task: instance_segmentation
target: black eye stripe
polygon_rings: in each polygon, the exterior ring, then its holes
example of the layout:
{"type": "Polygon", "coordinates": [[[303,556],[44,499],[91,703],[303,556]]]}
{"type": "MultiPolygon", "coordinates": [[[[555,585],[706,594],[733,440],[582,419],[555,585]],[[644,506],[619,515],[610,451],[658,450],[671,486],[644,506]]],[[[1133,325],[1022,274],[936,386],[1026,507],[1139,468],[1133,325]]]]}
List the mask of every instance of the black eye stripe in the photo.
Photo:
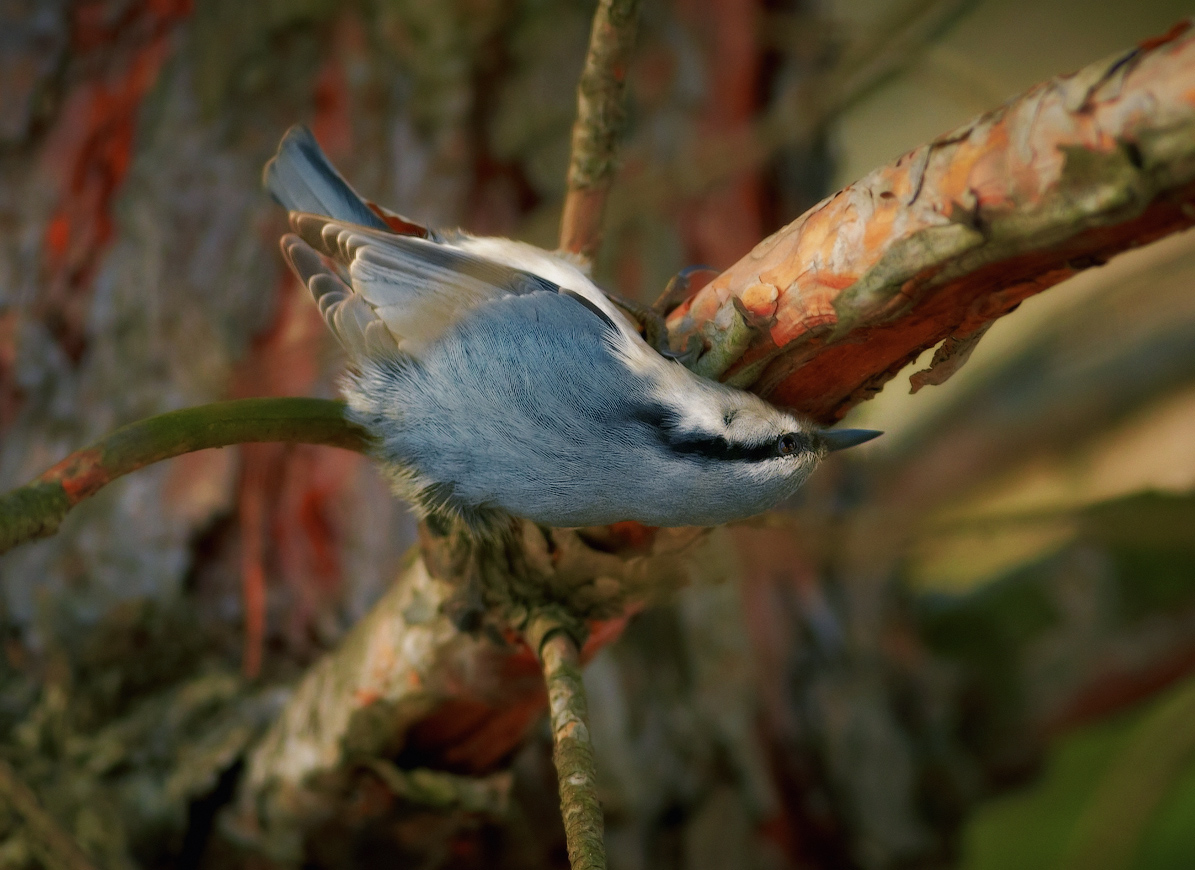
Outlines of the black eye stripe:
{"type": "Polygon", "coordinates": [[[680,418],[676,413],[658,406],[644,405],[633,415],[634,419],[647,426],[671,452],[700,459],[758,462],[794,454],[811,448],[807,439],[803,433],[789,433],[759,444],[732,444],[722,436],[680,431],[680,418]]]}
{"type": "Polygon", "coordinates": [[[776,441],[753,445],[732,445],[725,438],[714,436],[674,436],[666,439],[669,447],[676,453],[717,460],[761,461],[778,457],[776,441]]]}

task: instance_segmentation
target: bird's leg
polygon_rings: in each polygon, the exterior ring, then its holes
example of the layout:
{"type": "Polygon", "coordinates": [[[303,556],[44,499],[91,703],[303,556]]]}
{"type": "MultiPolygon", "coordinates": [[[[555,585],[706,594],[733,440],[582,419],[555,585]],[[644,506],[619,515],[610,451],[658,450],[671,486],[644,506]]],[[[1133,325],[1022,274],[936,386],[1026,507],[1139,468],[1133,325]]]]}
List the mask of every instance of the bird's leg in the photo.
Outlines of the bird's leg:
{"type": "Polygon", "coordinates": [[[470,560],[463,564],[463,571],[454,578],[454,591],[442,605],[442,610],[458,631],[473,635],[482,629],[487,611],[483,580],[480,569],[474,560],[470,560]]]}
{"type": "Polygon", "coordinates": [[[691,295],[691,280],[694,275],[703,272],[716,273],[717,270],[705,265],[693,265],[683,269],[671,278],[660,296],[652,306],[653,310],[662,317],[666,317],[670,313],[691,295]]]}
{"type": "Polygon", "coordinates": [[[484,585],[480,570],[474,561],[466,565],[465,572],[458,576],[455,593],[443,605],[443,610],[458,631],[471,634],[482,630],[487,610],[484,592],[484,585]]]}
{"type": "Polygon", "coordinates": [[[653,344],[664,356],[677,361],[691,369],[703,352],[702,342],[695,336],[690,336],[684,348],[680,352],[672,351],[667,344],[666,317],[692,294],[691,284],[693,275],[703,272],[717,273],[711,267],[703,265],[694,265],[685,268],[672,277],[659,297],[649,309],[659,325],[660,332],[664,346],[653,344]]]}
{"type": "Polygon", "coordinates": [[[482,560],[483,545],[459,519],[448,513],[432,510],[419,525],[419,541],[424,561],[433,576],[454,578],[454,591],[441,607],[459,632],[474,634],[482,629],[487,610],[482,560]]]}
{"type": "Polygon", "coordinates": [[[662,354],[667,356],[671,353],[667,339],[667,329],[664,317],[650,306],[622,296],[614,292],[606,291],[606,295],[612,302],[640,324],[645,340],[655,349],[662,354]]]}

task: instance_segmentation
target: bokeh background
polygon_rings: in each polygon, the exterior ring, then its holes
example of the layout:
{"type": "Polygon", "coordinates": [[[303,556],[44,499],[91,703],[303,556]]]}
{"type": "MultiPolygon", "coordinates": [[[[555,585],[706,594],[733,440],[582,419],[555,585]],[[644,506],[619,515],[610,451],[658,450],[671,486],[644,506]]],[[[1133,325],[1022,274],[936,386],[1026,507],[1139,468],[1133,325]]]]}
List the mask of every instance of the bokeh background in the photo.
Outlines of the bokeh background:
{"type": "MultiPolygon", "coordinates": [[[[849,419],[889,435],[826,466],[799,499],[772,515],[718,533],[726,557],[712,581],[638,617],[587,669],[612,868],[896,868],[1177,870],[1195,865],[1195,236],[1183,234],[1128,254],[1032,299],[991,329],[960,374],[910,396],[906,372],[849,419]]],[[[304,121],[362,193],[419,221],[555,245],[576,89],[594,3],[568,0],[1,0],[0,30],[0,489],[18,485],[114,426],[156,413],[234,396],[334,394],[342,359],[275,250],[285,219],[260,191],[260,168],[289,124],[304,121]]],[[[0,557],[0,752],[102,868],[282,866],[245,849],[221,818],[237,788],[241,757],[295,682],[382,594],[414,538],[414,525],[366,459],[326,448],[256,445],[194,454],[138,472],[80,506],[56,536],[0,557]]],[[[651,300],[677,270],[697,262],[724,268],[831,191],[1025,89],[1162,32],[1193,10],[1177,0],[644,0],[623,169],[612,198],[598,279],[625,295],[651,300]]],[[[510,812],[498,817],[418,810],[383,789],[345,795],[346,811],[308,842],[305,867],[566,867],[546,729],[537,729],[517,756],[496,763],[515,774],[510,812]]],[[[45,866],[17,816],[0,801],[0,869],[45,866]]]]}

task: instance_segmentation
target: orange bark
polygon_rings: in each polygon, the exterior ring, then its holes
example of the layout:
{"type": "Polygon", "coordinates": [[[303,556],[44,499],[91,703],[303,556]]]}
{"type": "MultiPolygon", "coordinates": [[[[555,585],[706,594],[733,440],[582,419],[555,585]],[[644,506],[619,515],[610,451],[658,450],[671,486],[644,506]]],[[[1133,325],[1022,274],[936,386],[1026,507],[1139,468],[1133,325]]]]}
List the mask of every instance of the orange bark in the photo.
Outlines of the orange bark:
{"type": "MultiPolygon", "coordinates": [[[[1195,30],[1184,22],[1166,35],[1115,58],[1053,80],[894,161],[829,198],[768,239],[673,312],[669,320],[675,347],[702,331],[711,345],[725,338],[710,327],[735,296],[755,318],[748,341],[722,376],[828,423],[874,393],[923,351],[952,336],[964,339],[1015,308],[1025,298],[1124,251],[1195,223],[1195,30]]],[[[947,363],[950,349],[942,350],[934,365],[947,363]]]]}
{"type": "Polygon", "coordinates": [[[80,3],[73,10],[73,50],[92,70],[68,90],[43,152],[44,171],[58,187],[58,203],[44,230],[45,297],[39,301],[41,315],[69,355],[77,361],[84,349],[84,328],[92,278],[113,235],[112,207],[132,160],[135,130],[142,102],[157,80],[158,73],[175,48],[174,29],[192,12],[191,0],[167,0],[133,5],[115,22],[103,3],[80,3]]]}

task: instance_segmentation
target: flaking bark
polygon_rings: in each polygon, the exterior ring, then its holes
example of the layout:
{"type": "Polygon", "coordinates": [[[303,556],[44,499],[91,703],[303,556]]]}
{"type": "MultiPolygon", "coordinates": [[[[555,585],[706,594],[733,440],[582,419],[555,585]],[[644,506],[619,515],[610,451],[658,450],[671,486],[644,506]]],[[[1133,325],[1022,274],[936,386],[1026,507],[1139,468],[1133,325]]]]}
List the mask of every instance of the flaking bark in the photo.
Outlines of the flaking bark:
{"type": "Polygon", "coordinates": [[[673,348],[683,347],[690,336],[702,337],[723,378],[828,423],[871,395],[923,351],[953,336],[972,336],[1031,296],[1119,252],[1191,226],[1195,218],[1195,33],[1186,22],[1162,38],[1041,85],[992,112],[913,151],[832,196],[766,240],[672,313],[669,323],[673,348]],[[727,315],[734,300],[766,326],[744,345],[738,319],[727,315]],[[735,359],[727,364],[726,343],[735,359]]]}
{"type": "Polygon", "coordinates": [[[719,532],[700,529],[663,529],[648,537],[544,529],[523,521],[515,550],[478,552],[468,540],[425,534],[422,556],[414,553],[389,592],[340,644],[304,675],[282,714],[249,754],[238,802],[228,822],[241,839],[283,860],[300,856],[304,835],[332,813],[340,796],[336,785],[360,759],[392,755],[410,744],[413,731],[422,729],[421,754],[441,766],[486,776],[515,749],[543,712],[546,699],[535,649],[557,627],[566,623],[575,634],[589,633],[585,657],[619,635],[628,615],[688,584],[716,581],[730,572],[729,548],[719,532]],[[466,712],[478,722],[467,736],[434,741],[439,722],[452,734],[451,720],[466,712]],[[459,627],[464,620],[473,623],[472,633],[459,627]]]}

